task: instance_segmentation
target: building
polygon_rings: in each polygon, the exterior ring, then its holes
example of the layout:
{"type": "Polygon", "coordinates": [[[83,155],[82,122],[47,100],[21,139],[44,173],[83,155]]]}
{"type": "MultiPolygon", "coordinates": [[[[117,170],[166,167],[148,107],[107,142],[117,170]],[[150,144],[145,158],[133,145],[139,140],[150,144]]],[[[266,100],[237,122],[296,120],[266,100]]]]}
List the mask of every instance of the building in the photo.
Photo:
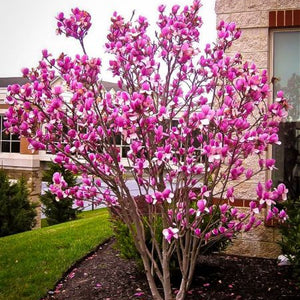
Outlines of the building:
{"type": "MultiPolygon", "coordinates": [[[[228,22],[235,22],[242,31],[242,36],[232,47],[229,54],[240,52],[245,60],[253,61],[260,70],[267,68],[273,95],[270,100],[272,102],[278,90],[284,90],[286,95],[290,100],[293,107],[286,122],[281,125],[280,134],[282,145],[269,150],[268,156],[272,155],[277,161],[277,170],[265,174],[261,174],[252,181],[240,188],[239,195],[242,205],[247,204],[248,200],[256,199],[255,192],[255,185],[259,179],[263,181],[272,177],[275,184],[284,182],[289,190],[289,197],[299,197],[300,193],[300,99],[300,0],[216,0],[215,7],[217,18],[217,25],[220,20],[228,22]]],[[[280,237],[277,229],[273,227],[262,226],[256,230],[243,234],[231,249],[232,253],[270,257],[276,257],[280,250],[276,242],[280,237]]]]}
{"type": "MultiPolygon", "coordinates": [[[[12,84],[18,84],[22,85],[28,82],[25,78],[19,77],[12,77],[10,78],[0,78],[0,167],[6,170],[9,176],[12,180],[16,180],[23,175],[26,179],[30,194],[31,201],[39,204],[39,196],[41,192],[42,178],[42,171],[47,167],[47,162],[51,161],[54,157],[45,151],[34,151],[30,150],[28,141],[24,138],[20,138],[17,136],[5,132],[4,123],[4,116],[8,106],[5,102],[7,87],[12,84]]],[[[102,82],[106,91],[116,91],[120,89],[117,84],[109,82],[102,82]]],[[[38,207],[37,227],[40,227],[40,222],[41,210],[39,205],[38,207]]],[[[54,85],[60,82],[60,78],[56,78],[52,84],[54,85]]]]}

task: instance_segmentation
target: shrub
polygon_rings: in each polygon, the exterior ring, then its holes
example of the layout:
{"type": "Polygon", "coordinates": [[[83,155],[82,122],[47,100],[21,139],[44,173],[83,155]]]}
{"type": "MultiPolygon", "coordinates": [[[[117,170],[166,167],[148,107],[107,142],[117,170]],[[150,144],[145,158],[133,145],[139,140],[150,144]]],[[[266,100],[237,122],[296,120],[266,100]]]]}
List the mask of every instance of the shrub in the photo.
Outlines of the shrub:
{"type": "Polygon", "coordinates": [[[134,259],[139,260],[140,256],[134,244],[134,242],[132,234],[129,229],[127,225],[117,218],[112,218],[112,220],[113,228],[116,239],[116,246],[120,252],[121,256],[124,258],[130,259],[134,259]]]}
{"type": "MultiPolygon", "coordinates": [[[[140,255],[135,245],[133,236],[131,231],[128,227],[120,218],[113,216],[111,219],[113,226],[114,233],[116,238],[116,246],[120,253],[122,257],[129,259],[135,259],[139,267],[142,268],[142,260],[140,255]]],[[[231,241],[226,238],[220,237],[213,241],[209,241],[203,248],[201,254],[209,255],[213,252],[224,250],[228,246],[231,241]]],[[[162,246],[162,236],[161,234],[163,230],[162,217],[156,215],[155,226],[153,226],[156,230],[156,240],[161,248],[162,246]]],[[[144,216],[143,221],[144,226],[145,230],[146,242],[148,250],[151,251],[153,245],[152,240],[150,228],[147,224],[149,216],[144,216]]],[[[178,268],[179,266],[176,255],[174,254],[170,262],[170,268],[174,270],[178,268]]],[[[203,230],[207,225],[210,221],[207,216],[202,224],[201,229],[203,230]]],[[[214,215],[214,220],[211,222],[216,222],[220,217],[220,213],[216,211],[214,215]]]]}
{"type": "Polygon", "coordinates": [[[4,236],[13,234],[29,230],[35,225],[35,221],[36,211],[35,212],[36,205],[30,203],[29,198],[29,192],[27,187],[25,178],[22,176],[16,184],[10,184],[9,180],[7,176],[3,170],[0,170],[0,236],[4,236]]]}
{"type": "Polygon", "coordinates": [[[287,256],[289,260],[292,264],[295,275],[298,279],[300,285],[300,199],[294,200],[288,199],[284,204],[287,210],[289,218],[288,218],[286,223],[281,226],[282,239],[280,243],[279,243],[282,249],[282,252],[287,256]]]}
{"type": "MultiPolygon", "coordinates": [[[[56,196],[48,189],[44,194],[39,197],[43,205],[42,211],[46,215],[48,224],[53,225],[72,220],[76,219],[78,210],[77,208],[73,208],[73,198],[67,197],[58,201],[56,196]]],[[[69,171],[64,168],[63,167],[51,162],[49,165],[49,169],[45,170],[43,174],[43,181],[48,182],[48,187],[52,182],[52,178],[54,173],[59,172],[62,174],[65,180],[69,186],[74,186],[76,183],[76,179],[74,175],[69,171]]]]}

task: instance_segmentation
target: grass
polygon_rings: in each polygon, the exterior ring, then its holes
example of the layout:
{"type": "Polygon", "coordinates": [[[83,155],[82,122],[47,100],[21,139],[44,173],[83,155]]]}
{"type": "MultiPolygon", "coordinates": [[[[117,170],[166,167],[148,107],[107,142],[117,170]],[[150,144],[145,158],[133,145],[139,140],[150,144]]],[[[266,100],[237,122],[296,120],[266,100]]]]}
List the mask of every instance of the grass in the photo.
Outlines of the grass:
{"type": "MultiPolygon", "coordinates": [[[[102,214],[101,209],[95,209],[97,210],[81,211],[77,215],[77,220],[80,219],[88,218],[98,216],[96,215],[102,214]]],[[[47,218],[43,218],[42,220],[41,218],[41,226],[42,228],[50,226],[49,225],[47,221],[47,218]]]]}
{"type": "Polygon", "coordinates": [[[105,208],[80,214],[80,219],[74,221],[0,238],[0,299],[6,300],[25,299],[39,299],[45,295],[47,291],[53,288],[55,284],[72,264],[91,251],[99,244],[103,242],[112,235],[108,212],[105,208]]]}

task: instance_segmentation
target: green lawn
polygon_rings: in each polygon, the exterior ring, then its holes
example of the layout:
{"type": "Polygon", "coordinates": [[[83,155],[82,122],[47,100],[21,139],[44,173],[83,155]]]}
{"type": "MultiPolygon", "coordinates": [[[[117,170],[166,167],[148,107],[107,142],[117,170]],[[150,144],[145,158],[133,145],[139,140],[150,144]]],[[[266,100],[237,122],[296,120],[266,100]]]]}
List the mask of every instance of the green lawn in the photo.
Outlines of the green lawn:
{"type": "Polygon", "coordinates": [[[90,212],[82,213],[79,220],[69,222],[5,237],[0,238],[0,299],[6,300],[27,299],[39,299],[45,295],[48,290],[53,288],[55,283],[59,280],[64,272],[76,261],[92,250],[99,244],[109,238],[112,234],[108,213],[106,209],[100,209],[90,212]]]}

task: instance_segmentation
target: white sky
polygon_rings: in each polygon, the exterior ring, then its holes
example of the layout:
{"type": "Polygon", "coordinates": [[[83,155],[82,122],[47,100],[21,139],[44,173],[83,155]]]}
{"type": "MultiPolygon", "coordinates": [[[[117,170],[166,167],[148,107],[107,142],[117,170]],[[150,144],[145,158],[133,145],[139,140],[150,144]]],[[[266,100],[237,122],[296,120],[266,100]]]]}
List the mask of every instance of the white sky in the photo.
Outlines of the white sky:
{"type": "MultiPolygon", "coordinates": [[[[126,19],[130,19],[133,10],[135,9],[135,16],[142,15],[147,17],[151,26],[153,29],[158,15],[157,8],[159,4],[166,4],[168,8],[175,4],[185,5],[192,3],[192,0],[82,0],[0,0],[0,9],[1,13],[0,24],[0,77],[12,77],[21,76],[21,67],[35,67],[38,61],[41,57],[41,50],[46,49],[56,57],[62,52],[71,55],[82,52],[78,42],[71,38],[56,35],[55,31],[56,27],[56,22],[55,17],[60,11],[64,12],[66,16],[69,16],[71,8],[76,7],[86,10],[92,15],[92,26],[85,40],[85,44],[87,52],[90,56],[101,57],[103,65],[102,72],[103,79],[115,81],[107,70],[109,57],[104,54],[104,47],[112,13],[116,11],[123,15],[126,19]]],[[[214,8],[215,0],[202,0],[201,16],[204,24],[202,27],[202,38],[203,44],[213,41],[215,37],[215,17],[214,8]]]]}

